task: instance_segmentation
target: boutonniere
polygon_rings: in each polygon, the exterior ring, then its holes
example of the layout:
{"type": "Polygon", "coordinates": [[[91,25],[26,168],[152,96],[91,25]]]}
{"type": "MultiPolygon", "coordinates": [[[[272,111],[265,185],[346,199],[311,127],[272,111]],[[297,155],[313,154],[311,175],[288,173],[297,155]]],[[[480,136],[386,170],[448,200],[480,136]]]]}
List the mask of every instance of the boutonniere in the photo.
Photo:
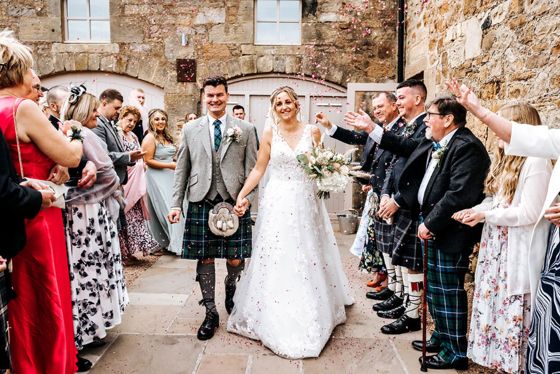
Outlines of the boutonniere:
{"type": "Polygon", "coordinates": [[[227,140],[230,142],[235,142],[233,141],[239,142],[241,138],[242,132],[242,130],[237,126],[232,126],[234,127],[228,129],[226,134],[227,136],[227,140]]]}
{"type": "Polygon", "coordinates": [[[116,123],[112,123],[113,128],[117,135],[119,135],[120,128],[116,123]]]}
{"type": "Polygon", "coordinates": [[[436,150],[435,149],[432,153],[432,159],[437,160],[438,160],[438,162],[437,166],[440,167],[441,159],[448,148],[447,146],[442,146],[436,150]]]}
{"type": "Polygon", "coordinates": [[[409,138],[413,135],[417,126],[415,121],[414,123],[408,124],[406,126],[402,134],[404,137],[409,138]]]}

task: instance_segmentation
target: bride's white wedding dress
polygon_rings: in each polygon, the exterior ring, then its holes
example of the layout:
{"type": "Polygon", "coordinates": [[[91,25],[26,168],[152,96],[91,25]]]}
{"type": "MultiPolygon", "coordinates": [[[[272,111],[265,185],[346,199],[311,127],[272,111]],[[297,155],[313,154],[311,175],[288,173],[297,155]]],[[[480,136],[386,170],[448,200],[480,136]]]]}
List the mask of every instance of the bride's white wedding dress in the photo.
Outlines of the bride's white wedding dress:
{"type": "Polygon", "coordinates": [[[296,149],[292,150],[273,124],[273,136],[269,165],[270,178],[259,204],[259,215],[256,223],[252,257],[246,273],[239,283],[234,298],[235,305],[228,322],[228,331],[260,341],[279,356],[294,359],[306,357],[318,357],[335,327],[346,320],[345,305],[351,305],[355,301],[351,298],[347,279],[343,271],[336,241],[324,202],[316,196],[317,189],[315,181],[307,176],[298,164],[296,156],[312,150],[311,126],[307,124],[296,149]]]}

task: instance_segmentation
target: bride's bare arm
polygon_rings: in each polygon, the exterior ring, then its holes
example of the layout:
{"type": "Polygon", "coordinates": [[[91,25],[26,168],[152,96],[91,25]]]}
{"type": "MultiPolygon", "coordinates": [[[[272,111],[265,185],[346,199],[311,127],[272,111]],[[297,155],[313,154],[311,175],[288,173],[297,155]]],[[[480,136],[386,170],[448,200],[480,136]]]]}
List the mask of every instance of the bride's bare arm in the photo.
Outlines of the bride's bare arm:
{"type": "Polygon", "coordinates": [[[236,208],[240,209],[244,206],[243,213],[249,203],[245,197],[256,187],[262,178],[266,170],[270,157],[272,134],[272,127],[267,127],[264,131],[261,140],[256,164],[247,178],[243,187],[239,193],[237,199],[237,204],[236,208]]]}

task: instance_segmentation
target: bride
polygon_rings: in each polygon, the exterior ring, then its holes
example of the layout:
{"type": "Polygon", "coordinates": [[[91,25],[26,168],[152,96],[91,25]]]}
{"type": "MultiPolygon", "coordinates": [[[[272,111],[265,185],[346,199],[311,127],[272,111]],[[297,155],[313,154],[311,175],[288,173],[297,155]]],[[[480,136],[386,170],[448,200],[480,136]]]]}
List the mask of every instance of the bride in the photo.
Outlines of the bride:
{"type": "Polygon", "coordinates": [[[228,331],[260,341],[278,355],[286,358],[297,359],[308,357],[318,357],[335,327],[346,320],[345,305],[351,305],[354,301],[350,295],[348,282],[343,270],[335,238],[324,203],[316,195],[317,189],[315,181],[307,176],[298,163],[296,155],[311,151],[313,145],[320,142],[321,134],[317,127],[296,120],[300,109],[297,94],[290,86],[278,87],[272,94],[270,114],[273,124],[264,130],[257,161],[237,199],[236,214],[243,215],[249,204],[245,196],[257,186],[268,166],[270,177],[259,204],[259,216],[256,223],[252,258],[245,277],[241,279],[234,297],[235,306],[228,322],[228,331]]]}

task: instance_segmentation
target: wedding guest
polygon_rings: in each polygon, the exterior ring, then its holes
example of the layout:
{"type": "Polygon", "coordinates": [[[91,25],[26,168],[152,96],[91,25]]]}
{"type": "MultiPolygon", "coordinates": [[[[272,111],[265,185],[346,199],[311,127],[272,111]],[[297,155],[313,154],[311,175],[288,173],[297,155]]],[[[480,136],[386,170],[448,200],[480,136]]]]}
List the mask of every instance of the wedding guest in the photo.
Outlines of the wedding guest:
{"type": "Polygon", "coordinates": [[[40,99],[44,97],[43,86],[42,88],[41,82],[35,71],[32,70],[33,77],[32,84],[32,89],[26,97],[27,98],[33,101],[39,105],[40,103],[40,99]]]}
{"type": "Polygon", "coordinates": [[[105,339],[107,330],[119,324],[125,307],[129,303],[124,276],[116,224],[119,214],[120,205],[124,204],[119,186],[119,179],[99,139],[91,130],[97,126],[99,101],[94,95],[87,93],[84,86],[71,87],[71,92],[64,101],[61,110],[62,120],[76,120],[84,126],[84,154],[97,167],[97,179],[90,188],[70,187],[66,194],[66,244],[68,251],[74,325],[74,337],[76,346],[80,351],[84,345],[105,339]]]}
{"type": "MultiPolygon", "coordinates": [[[[124,210],[126,215],[127,225],[119,230],[119,235],[123,264],[129,265],[137,261],[133,254],[141,252],[146,256],[159,246],[147,229],[145,221],[149,220],[149,216],[146,199],[146,189],[145,164],[141,158],[133,166],[129,166],[128,171],[128,182],[124,187],[124,191],[127,204],[124,210]]],[[[141,147],[138,139],[133,131],[136,127],[137,122],[141,117],[141,113],[136,107],[126,105],[121,110],[118,125],[122,131],[119,134],[125,151],[139,150],[141,147]]]]}
{"type": "Polygon", "coordinates": [[[245,120],[245,115],[246,115],[244,107],[240,105],[235,105],[232,109],[233,116],[239,119],[244,120],[245,120]]]}
{"type": "Polygon", "coordinates": [[[140,117],[137,121],[134,129],[132,130],[135,136],[138,138],[139,144],[142,144],[143,138],[147,131],[148,114],[148,110],[145,106],[145,92],[140,88],[136,88],[129,94],[129,99],[130,105],[134,106],[140,113],[140,117]]]}
{"type": "MultiPolygon", "coordinates": [[[[521,373],[524,369],[530,321],[530,283],[528,273],[529,252],[531,235],[546,197],[546,193],[552,171],[551,159],[505,155],[504,141],[497,137],[494,157],[485,184],[486,199],[478,206],[455,213],[452,217],[462,223],[473,226],[480,222],[485,221],[476,268],[474,296],[469,338],[468,356],[476,363],[497,370],[502,373],[521,373]]],[[[528,104],[511,104],[500,109],[498,115],[511,121],[539,126],[543,125],[536,109],[528,104]]],[[[535,231],[535,235],[546,236],[548,227],[544,226],[535,231]]]]}
{"type": "MultiPolygon", "coordinates": [[[[436,327],[427,346],[429,352],[440,352],[426,358],[426,368],[464,370],[468,369],[467,348],[467,315],[468,309],[467,294],[464,288],[464,277],[468,269],[470,255],[474,245],[480,238],[480,230],[462,224],[450,218],[455,212],[471,207],[482,201],[484,181],[491,161],[483,145],[465,125],[467,111],[452,95],[445,95],[437,98],[426,105],[426,139],[413,139],[395,135],[390,131],[385,131],[365,114],[348,113],[347,118],[351,124],[368,132],[380,147],[409,158],[398,182],[399,191],[413,215],[421,215],[421,222],[418,229],[419,239],[428,241],[427,251],[428,261],[427,275],[428,279],[427,292],[428,306],[436,327]]],[[[413,341],[413,348],[422,350],[422,341],[413,341]]]]}
{"type": "Polygon", "coordinates": [[[49,106],[47,102],[47,99],[44,95],[39,101],[39,106],[43,114],[48,118],[52,115],[52,113],[49,106]]]}
{"type": "MultiPolygon", "coordinates": [[[[558,201],[560,186],[559,167],[557,162],[552,173],[545,200],[540,210],[531,239],[527,263],[531,295],[532,317],[528,342],[525,373],[546,373],[557,372],[560,367],[560,331],[551,327],[560,324],[560,309],[556,301],[560,298],[560,281],[556,272],[560,264],[560,205],[558,201]]],[[[473,91],[464,85],[460,86],[453,78],[447,85],[457,96],[459,101],[476,117],[489,127],[505,144],[505,151],[507,156],[539,157],[547,159],[560,159],[560,130],[550,129],[545,126],[534,126],[530,124],[520,124],[498,115],[483,107],[473,91]]]]}
{"type": "Polygon", "coordinates": [[[143,141],[142,148],[146,153],[144,159],[147,166],[146,177],[147,182],[148,208],[151,218],[148,222],[148,226],[151,233],[162,248],[159,252],[154,252],[155,255],[162,255],[165,249],[179,256],[182,252],[183,236],[185,222],[182,215],[178,224],[171,224],[167,218],[167,214],[171,209],[173,189],[174,172],[176,165],[174,158],[176,154],[176,148],[173,138],[170,134],[169,130],[167,113],[160,109],[152,109],[149,113],[149,121],[148,134],[143,141]]]}
{"type": "MultiPolygon", "coordinates": [[[[25,220],[25,230],[27,234],[27,244],[13,259],[12,285],[18,297],[10,301],[8,309],[10,329],[10,341],[14,372],[30,374],[59,373],[74,373],[76,369],[76,349],[73,339],[73,326],[70,285],[62,216],[60,209],[52,207],[39,212],[33,219],[25,220]]],[[[74,167],[79,164],[82,153],[82,143],[76,140],[70,141],[55,130],[33,101],[24,99],[32,90],[33,75],[31,71],[33,60],[30,49],[19,43],[10,31],[1,31],[0,36],[0,58],[2,69],[0,76],[0,127],[8,144],[15,167],[21,177],[46,180],[53,166],[57,163],[65,167],[74,167]]],[[[71,122],[79,130],[82,124],[71,122]]]]}
{"type": "Polygon", "coordinates": [[[187,123],[197,119],[198,118],[196,114],[197,113],[188,113],[185,118],[185,123],[187,123]]]}
{"type": "MultiPolygon", "coordinates": [[[[377,217],[370,220],[367,244],[360,263],[360,268],[370,272],[377,272],[382,274],[376,279],[374,278],[372,286],[379,285],[388,276],[391,280],[387,287],[377,292],[367,292],[366,297],[376,300],[391,300],[386,303],[380,303],[375,305],[373,310],[386,312],[398,307],[403,304],[401,275],[396,273],[390,261],[393,225],[377,217]],[[375,309],[382,304],[382,309],[375,309]],[[387,275],[383,274],[386,268],[387,275]]],[[[328,135],[347,144],[364,145],[364,151],[360,163],[362,170],[371,174],[370,179],[361,181],[371,186],[370,196],[375,194],[377,198],[376,203],[379,203],[379,198],[383,184],[393,153],[386,151],[375,144],[365,131],[353,131],[331,124],[323,113],[318,113],[315,120],[325,127],[328,135]]],[[[382,92],[374,96],[372,100],[375,116],[381,125],[396,134],[400,134],[404,128],[404,122],[399,115],[395,95],[389,92],[382,92]]],[[[400,315],[390,317],[397,319],[400,315]]]]}

